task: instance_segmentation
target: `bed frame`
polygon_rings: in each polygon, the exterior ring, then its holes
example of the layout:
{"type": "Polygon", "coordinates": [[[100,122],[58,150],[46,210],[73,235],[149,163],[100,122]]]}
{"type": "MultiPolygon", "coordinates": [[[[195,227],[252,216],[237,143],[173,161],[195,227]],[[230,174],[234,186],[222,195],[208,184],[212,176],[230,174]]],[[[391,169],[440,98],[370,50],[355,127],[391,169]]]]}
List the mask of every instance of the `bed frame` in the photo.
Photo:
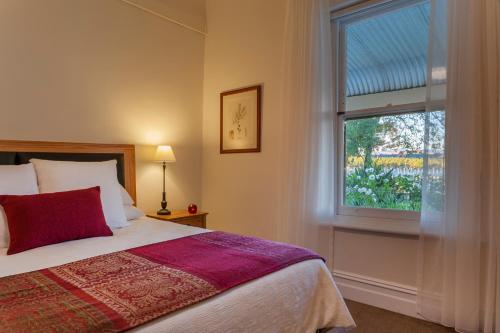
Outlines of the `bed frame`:
{"type": "Polygon", "coordinates": [[[135,156],[135,145],[109,144],[81,143],[57,142],[29,141],[0,140],[0,165],[12,165],[28,163],[30,158],[35,158],[65,161],[104,161],[113,159],[117,160],[117,172],[119,182],[125,187],[132,198],[136,201],[135,156]]]}

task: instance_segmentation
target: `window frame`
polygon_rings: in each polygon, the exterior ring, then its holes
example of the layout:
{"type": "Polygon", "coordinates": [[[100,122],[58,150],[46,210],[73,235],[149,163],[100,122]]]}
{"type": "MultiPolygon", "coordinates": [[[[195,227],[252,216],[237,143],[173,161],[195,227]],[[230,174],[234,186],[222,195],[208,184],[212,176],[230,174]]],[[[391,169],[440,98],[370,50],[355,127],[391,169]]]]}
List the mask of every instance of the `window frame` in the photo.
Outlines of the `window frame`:
{"type": "Polygon", "coordinates": [[[356,229],[370,229],[381,230],[373,225],[387,224],[391,230],[382,230],[380,231],[406,230],[411,234],[418,233],[418,224],[421,212],[412,211],[348,206],[343,204],[344,196],[345,156],[345,121],[352,119],[358,119],[373,116],[382,116],[413,113],[426,111],[429,105],[426,101],[414,103],[395,105],[390,104],[386,106],[348,111],[345,110],[346,100],[346,67],[347,63],[345,29],[346,25],[361,19],[379,15],[402,8],[426,2],[426,0],[381,0],[377,1],[371,1],[344,9],[337,12],[332,12],[331,18],[333,69],[333,83],[334,108],[336,112],[335,127],[337,139],[336,152],[336,174],[335,178],[336,200],[335,204],[337,225],[341,227],[354,225],[356,229]],[[400,223],[394,227],[394,222],[400,223]]]}

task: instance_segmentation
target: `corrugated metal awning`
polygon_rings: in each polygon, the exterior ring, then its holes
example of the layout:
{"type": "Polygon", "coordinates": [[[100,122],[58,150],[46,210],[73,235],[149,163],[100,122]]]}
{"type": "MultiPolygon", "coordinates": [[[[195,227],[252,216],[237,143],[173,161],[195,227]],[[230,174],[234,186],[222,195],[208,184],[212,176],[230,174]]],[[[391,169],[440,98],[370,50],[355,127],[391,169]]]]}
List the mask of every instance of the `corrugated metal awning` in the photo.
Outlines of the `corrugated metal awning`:
{"type": "Polygon", "coordinates": [[[355,96],[420,87],[425,86],[427,77],[426,71],[430,12],[430,4],[426,2],[388,12],[384,14],[357,21],[346,25],[346,50],[347,54],[346,91],[346,96],[355,96]]]}

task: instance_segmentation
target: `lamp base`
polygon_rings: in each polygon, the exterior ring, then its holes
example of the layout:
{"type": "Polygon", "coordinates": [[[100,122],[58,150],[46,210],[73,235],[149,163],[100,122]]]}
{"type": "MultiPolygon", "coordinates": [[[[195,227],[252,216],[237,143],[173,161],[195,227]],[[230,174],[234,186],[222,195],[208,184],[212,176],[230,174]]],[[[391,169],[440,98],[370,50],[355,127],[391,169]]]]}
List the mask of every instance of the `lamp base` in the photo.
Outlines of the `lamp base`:
{"type": "Polygon", "coordinates": [[[157,215],[171,215],[171,211],[166,208],[165,209],[161,209],[157,211],[157,215]]]}

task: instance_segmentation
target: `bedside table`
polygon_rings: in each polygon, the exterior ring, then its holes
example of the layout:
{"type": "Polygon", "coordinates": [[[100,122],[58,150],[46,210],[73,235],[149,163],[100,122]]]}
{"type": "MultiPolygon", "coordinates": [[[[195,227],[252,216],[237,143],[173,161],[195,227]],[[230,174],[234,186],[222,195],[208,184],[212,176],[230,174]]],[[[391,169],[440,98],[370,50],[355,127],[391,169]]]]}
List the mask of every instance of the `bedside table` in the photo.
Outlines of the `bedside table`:
{"type": "Polygon", "coordinates": [[[206,217],[208,213],[200,212],[195,214],[191,214],[187,211],[181,210],[173,210],[170,215],[157,215],[156,213],[152,214],[147,214],[148,217],[160,220],[173,222],[179,224],[197,227],[206,228],[206,217]]]}

